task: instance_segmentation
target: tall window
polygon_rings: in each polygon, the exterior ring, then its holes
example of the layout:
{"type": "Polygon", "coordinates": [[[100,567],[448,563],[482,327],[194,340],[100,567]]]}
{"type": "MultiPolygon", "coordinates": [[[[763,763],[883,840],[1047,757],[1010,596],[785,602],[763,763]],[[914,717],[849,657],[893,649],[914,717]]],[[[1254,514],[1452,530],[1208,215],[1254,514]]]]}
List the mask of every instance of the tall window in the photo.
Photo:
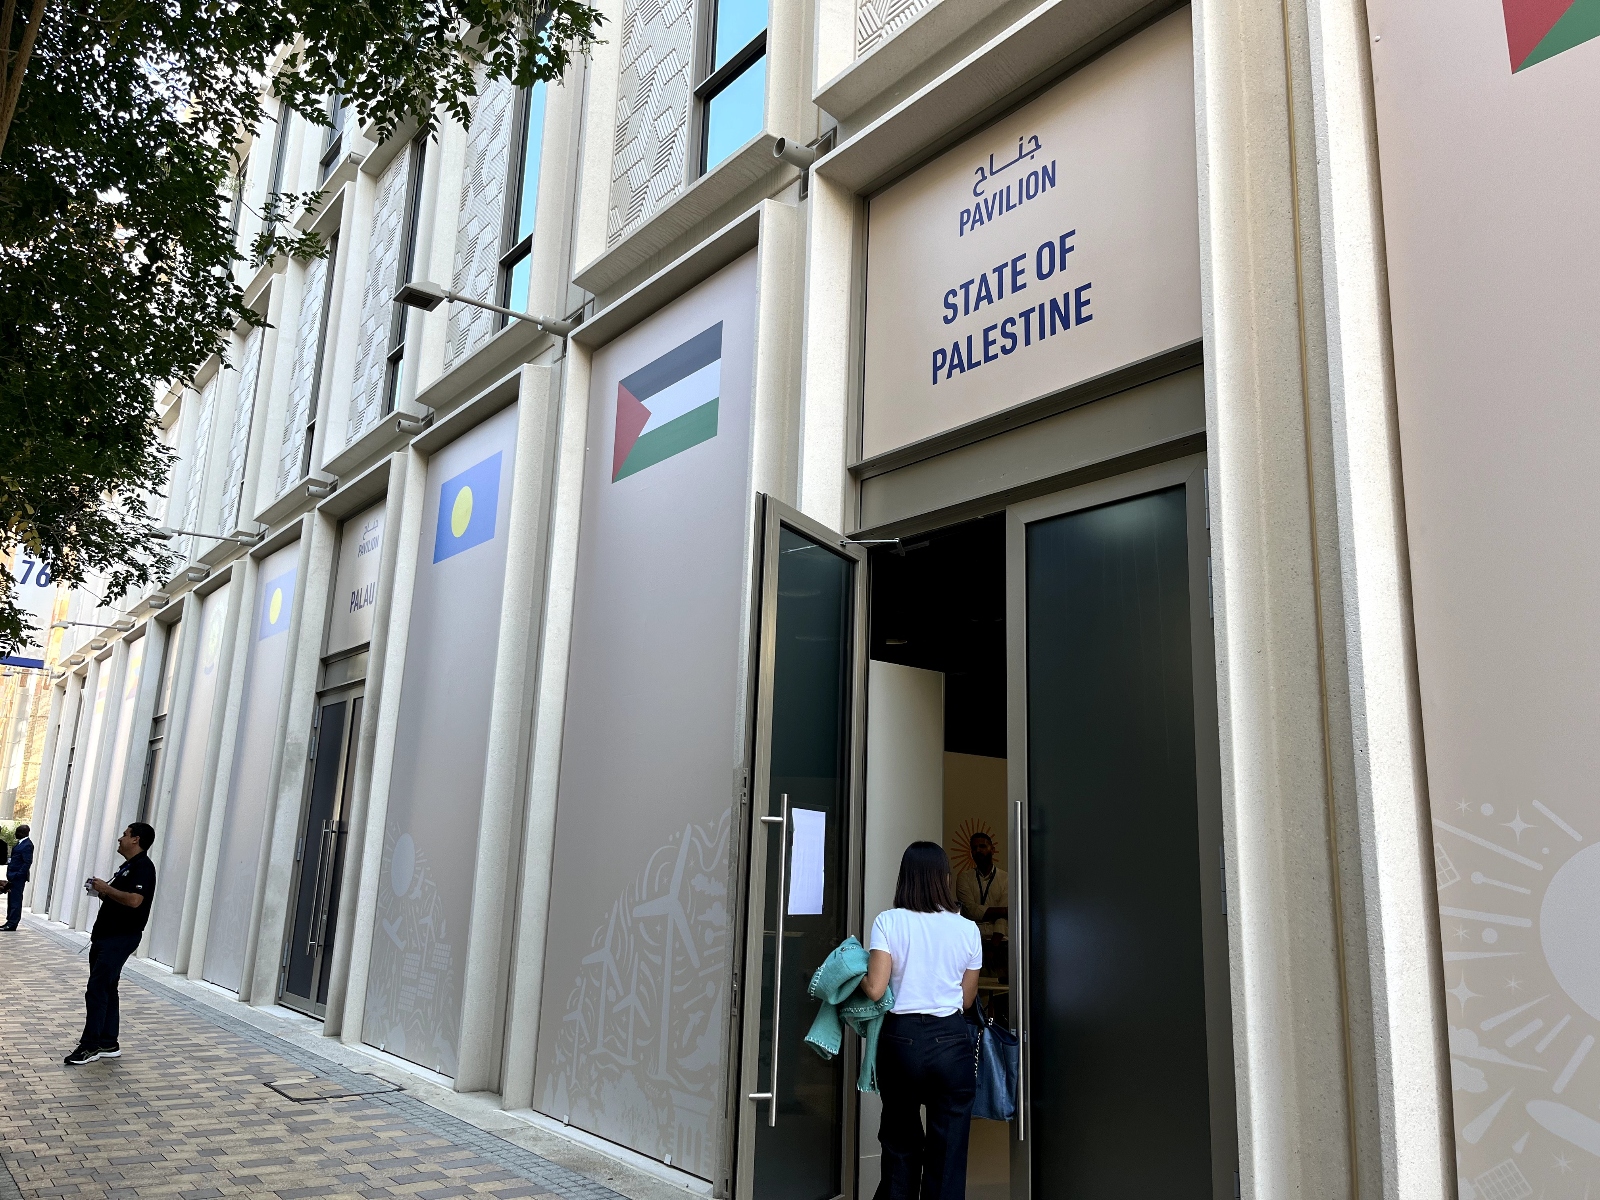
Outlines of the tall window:
{"type": "Polygon", "coordinates": [[[137,809],[136,821],[148,822],[152,812],[154,786],[159,777],[167,718],[170,707],[176,663],[179,623],[167,625],[156,695],[155,710],[153,714],[137,809]]]}
{"type": "Polygon", "coordinates": [[[345,99],[337,94],[333,94],[329,99],[327,113],[330,123],[324,133],[324,142],[320,161],[319,182],[325,182],[337,164],[343,147],[343,136],[348,108],[345,99]]]}
{"type": "Polygon", "coordinates": [[[310,473],[320,396],[320,385],[323,369],[339,243],[336,232],[329,240],[327,257],[325,261],[322,306],[317,335],[318,341],[307,412],[307,418],[298,477],[304,479],[310,473]]]}
{"type": "Polygon", "coordinates": [[[538,196],[547,86],[540,82],[520,93],[514,130],[510,184],[503,244],[508,247],[500,261],[500,305],[519,311],[527,311],[529,300],[532,240],[538,196]]]}
{"type": "Polygon", "coordinates": [[[231,202],[230,225],[233,236],[236,240],[239,231],[244,201],[244,195],[248,180],[250,160],[248,154],[239,162],[234,182],[234,189],[231,202]]]}
{"type": "MultiPolygon", "coordinates": [[[[419,135],[408,148],[409,160],[407,189],[398,259],[397,290],[413,279],[417,238],[421,207],[423,174],[425,165],[426,135],[419,135]]],[[[393,412],[402,387],[409,307],[395,302],[392,314],[383,411],[385,415],[393,412]]]]}
{"type": "MultiPolygon", "coordinates": [[[[287,143],[292,111],[287,103],[280,103],[276,126],[276,132],[266,195],[269,205],[273,196],[281,191],[287,143]]],[[[265,231],[270,235],[275,229],[275,223],[267,223],[265,231]]]]}
{"type": "Polygon", "coordinates": [[[701,172],[709,171],[761,131],[764,120],[768,11],[767,0],[713,0],[715,16],[708,74],[694,91],[701,108],[701,172]]]}

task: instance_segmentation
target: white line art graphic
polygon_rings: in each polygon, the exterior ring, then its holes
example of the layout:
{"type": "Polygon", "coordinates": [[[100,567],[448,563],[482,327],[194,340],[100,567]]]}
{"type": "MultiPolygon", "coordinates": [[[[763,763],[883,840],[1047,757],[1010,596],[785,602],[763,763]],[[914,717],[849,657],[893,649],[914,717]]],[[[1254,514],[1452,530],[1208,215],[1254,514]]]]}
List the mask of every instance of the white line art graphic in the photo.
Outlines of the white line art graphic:
{"type": "Polygon", "coordinates": [[[1527,1102],[1526,1108],[1528,1115],[1549,1132],[1594,1155],[1600,1156],[1600,1123],[1559,1102],[1538,1099],[1527,1102]]]}
{"type": "Polygon", "coordinates": [[[1488,1172],[1477,1177],[1475,1183],[1480,1200],[1523,1200],[1533,1194],[1533,1190],[1514,1161],[1508,1158],[1488,1172]]]}
{"type": "Polygon", "coordinates": [[[1537,826],[1524,822],[1518,809],[1512,822],[1501,823],[1502,826],[1512,830],[1519,844],[1521,833],[1529,829],[1537,828],[1537,826]]]}
{"type": "Polygon", "coordinates": [[[1437,827],[1518,863],[1542,872],[1544,868],[1542,864],[1464,830],[1436,819],[1432,823],[1437,827]]]}
{"type": "Polygon", "coordinates": [[[1509,1047],[1514,1047],[1541,1029],[1544,1024],[1542,1019],[1536,1018],[1523,1026],[1507,1037],[1505,1044],[1509,1047]]]}
{"type": "Polygon", "coordinates": [[[1535,1051],[1542,1054],[1568,1024],[1572,1017],[1568,1014],[1563,1016],[1535,1046],[1535,1051]]]}
{"type": "Polygon", "coordinates": [[[1513,1144],[1513,1153],[1518,1154],[1523,1153],[1528,1140],[1531,1135],[1531,1131],[1525,1131],[1513,1144]]]}
{"type": "Polygon", "coordinates": [[[1441,844],[1436,839],[1434,843],[1437,889],[1441,891],[1459,881],[1461,876],[1441,844]]]}
{"type": "Polygon", "coordinates": [[[1512,926],[1522,928],[1531,928],[1532,923],[1531,919],[1500,914],[1448,907],[1441,907],[1439,912],[1443,915],[1493,924],[1512,926]]]}
{"type": "Polygon", "coordinates": [[[1466,1125],[1462,1131],[1462,1136],[1468,1143],[1475,1144],[1481,1140],[1515,1090],[1511,1089],[1503,1094],[1482,1113],[1466,1125]]]}
{"type": "Polygon", "coordinates": [[[1595,1036],[1586,1034],[1552,1086],[1552,1091],[1558,1095],[1563,1092],[1595,1043],[1595,1036]]]}
{"type": "Polygon", "coordinates": [[[1539,812],[1550,820],[1576,841],[1581,843],[1584,839],[1575,829],[1540,801],[1534,800],[1531,805],[1539,812]]]}
{"type": "Polygon", "coordinates": [[[1510,1066],[1544,1073],[1545,1068],[1532,1064],[1519,1062],[1491,1046],[1482,1045],[1474,1031],[1469,1028],[1451,1027],[1449,1031],[1449,1051],[1455,1057],[1510,1066]]]}
{"type": "Polygon", "coordinates": [[[1490,1031],[1546,999],[1550,997],[1546,994],[1528,1002],[1487,1019],[1480,1024],[1480,1029],[1490,1031]]]}
{"type": "Polygon", "coordinates": [[[1487,877],[1481,872],[1474,872],[1470,878],[1474,884],[1487,885],[1525,895],[1532,895],[1531,889],[1487,877]]]}

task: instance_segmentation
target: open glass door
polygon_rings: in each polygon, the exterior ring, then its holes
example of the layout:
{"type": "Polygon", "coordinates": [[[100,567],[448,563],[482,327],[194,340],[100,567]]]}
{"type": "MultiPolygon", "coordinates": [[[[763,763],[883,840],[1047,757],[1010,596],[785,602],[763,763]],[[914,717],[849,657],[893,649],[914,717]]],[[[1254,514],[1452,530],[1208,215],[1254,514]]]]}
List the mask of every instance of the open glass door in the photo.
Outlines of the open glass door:
{"type": "Polygon", "coordinates": [[[1011,887],[1013,976],[1024,988],[1016,1010],[1023,1044],[1023,1104],[1013,1131],[1012,1200],[1225,1200],[1234,1196],[1237,1161],[1214,662],[1210,617],[1204,462],[1198,455],[1014,506],[1008,512],[1009,756],[1013,819],[1021,835],[1022,880],[1011,887]]]}
{"type": "Polygon", "coordinates": [[[864,615],[865,559],[857,546],[768,497],[764,500],[756,637],[755,720],[747,822],[745,948],[738,983],[743,997],[740,1047],[735,1079],[737,1122],[733,1194],[741,1200],[831,1200],[854,1191],[854,1058],[848,1052],[827,1063],[802,1042],[818,1006],[805,992],[815,969],[850,931],[860,903],[853,866],[859,839],[860,716],[865,669],[864,615]]]}

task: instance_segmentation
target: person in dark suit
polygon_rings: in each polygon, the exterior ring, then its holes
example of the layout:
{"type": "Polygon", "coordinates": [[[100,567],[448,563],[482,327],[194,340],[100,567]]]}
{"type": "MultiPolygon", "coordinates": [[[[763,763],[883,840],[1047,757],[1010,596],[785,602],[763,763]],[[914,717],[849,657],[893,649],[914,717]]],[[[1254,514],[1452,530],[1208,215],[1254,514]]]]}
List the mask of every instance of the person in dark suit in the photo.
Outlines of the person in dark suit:
{"type": "Polygon", "coordinates": [[[27,825],[19,825],[16,830],[18,840],[6,864],[7,896],[7,919],[0,929],[4,931],[15,931],[19,926],[25,886],[31,876],[31,867],[34,855],[34,845],[30,839],[31,828],[27,825]]]}

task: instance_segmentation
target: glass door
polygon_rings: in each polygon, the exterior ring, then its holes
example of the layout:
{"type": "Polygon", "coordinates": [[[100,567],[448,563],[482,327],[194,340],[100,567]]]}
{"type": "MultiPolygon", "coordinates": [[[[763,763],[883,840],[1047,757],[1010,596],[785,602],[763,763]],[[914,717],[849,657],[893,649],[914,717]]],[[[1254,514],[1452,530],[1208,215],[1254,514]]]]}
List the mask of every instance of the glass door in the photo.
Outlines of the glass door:
{"type": "Polygon", "coordinates": [[[320,700],[311,737],[310,792],[297,848],[291,894],[294,901],[280,979],[280,1002],[319,1018],[325,1015],[328,991],[327,951],[333,946],[348,829],[344,811],[353,777],[363,698],[359,691],[348,691],[320,700]]]}
{"type": "Polygon", "coordinates": [[[748,799],[744,962],[735,983],[744,1002],[736,1081],[737,1127],[734,1194],[742,1200],[830,1200],[854,1192],[854,1061],[849,1049],[829,1063],[802,1042],[819,1005],[806,994],[815,970],[852,929],[860,901],[853,867],[859,842],[860,706],[865,668],[864,612],[865,558],[857,547],[769,497],[764,502],[756,637],[755,724],[748,799]]]}
{"type": "Polygon", "coordinates": [[[1226,1200],[1233,1197],[1237,1163],[1214,662],[1212,645],[1203,459],[1196,456],[1016,506],[1008,512],[1009,744],[1013,822],[1021,836],[1021,886],[1013,885],[1013,977],[1024,985],[1017,1011],[1023,1042],[1022,1119],[1013,1126],[1012,1196],[1018,1200],[1226,1200]]]}

